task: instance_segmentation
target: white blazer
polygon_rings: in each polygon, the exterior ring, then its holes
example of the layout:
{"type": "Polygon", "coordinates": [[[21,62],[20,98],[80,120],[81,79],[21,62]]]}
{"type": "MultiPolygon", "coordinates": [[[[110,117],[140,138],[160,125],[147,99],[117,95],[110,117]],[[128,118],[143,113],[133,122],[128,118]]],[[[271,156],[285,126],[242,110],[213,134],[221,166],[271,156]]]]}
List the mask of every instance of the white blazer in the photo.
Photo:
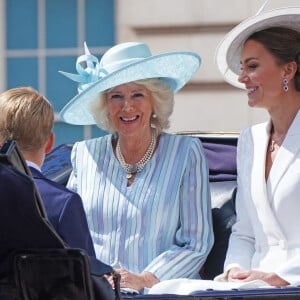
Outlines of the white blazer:
{"type": "Polygon", "coordinates": [[[265,163],[270,131],[270,122],[256,125],[243,131],[239,139],[237,159],[238,171],[238,189],[236,201],[237,221],[233,227],[224,268],[225,272],[235,265],[243,269],[256,269],[268,272],[274,272],[291,284],[300,284],[300,111],[299,111],[290,127],[273,163],[267,183],[265,179],[265,163]]]}

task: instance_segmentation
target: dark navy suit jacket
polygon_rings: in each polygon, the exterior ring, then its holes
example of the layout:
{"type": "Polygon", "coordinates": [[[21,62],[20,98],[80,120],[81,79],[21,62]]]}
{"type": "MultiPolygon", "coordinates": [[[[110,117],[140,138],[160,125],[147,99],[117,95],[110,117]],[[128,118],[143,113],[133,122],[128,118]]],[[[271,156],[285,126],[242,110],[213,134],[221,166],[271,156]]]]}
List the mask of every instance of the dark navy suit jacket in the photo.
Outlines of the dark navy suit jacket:
{"type": "Polygon", "coordinates": [[[80,248],[85,250],[89,256],[95,257],[95,253],[85,214],[81,197],[77,194],[64,187],[64,186],[46,178],[41,172],[31,166],[30,169],[39,193],[43,202],[48,218],[50,222],[56,231],[69,247],[74,248],[80,248]]]}

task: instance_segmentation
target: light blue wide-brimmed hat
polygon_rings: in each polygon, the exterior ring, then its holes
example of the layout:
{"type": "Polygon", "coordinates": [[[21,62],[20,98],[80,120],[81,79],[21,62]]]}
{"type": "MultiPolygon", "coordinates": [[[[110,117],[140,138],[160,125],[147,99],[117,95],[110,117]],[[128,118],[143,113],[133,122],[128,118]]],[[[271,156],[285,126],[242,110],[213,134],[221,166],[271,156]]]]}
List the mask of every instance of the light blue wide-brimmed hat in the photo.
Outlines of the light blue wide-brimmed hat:
{"type": "Polygon", "coordinates": [[[76,65],[77,74],[72,74],[64,72],[59,72],[69,78],[79,83],[78,94],[67,103],[60,113],[62,120],[70,124],[85,125],[91,125],[96,123],[89,109],[90,104],[99,93],[116,86],[134,81],[153,78],[158,78],[165,82],[175,93],[185,85],[197,70],[201,64],[201,60],[200,56],[192,52],[169,52],[157,55],[152,55],[148,47],[145,43],[131,42],[119,44],[111,48],[104,54],[99,63],[97,58],[91,55],[85,43],[85,55],[80,56],[77,60],[76,65]]]}
{"type": "Polygon", "coordinates": [[[300,32],[300,0],[292,1],[285,0],[280,2],[283,6],[280,5],[276,7],[279,1],[272,1],[268,0],[264,4],[254,16],[248,18],[233,28],[224,38],[218,46],[216,52],[216,62],[221,73],[226,81],[232,85],[245,90],[245,85],[239,82],[238,79],[240,73],[241,67],[240,61],[242,48],[245,42],[249,36],[258,31],[272,27],[285,27],[296,30],[300,32]]]}

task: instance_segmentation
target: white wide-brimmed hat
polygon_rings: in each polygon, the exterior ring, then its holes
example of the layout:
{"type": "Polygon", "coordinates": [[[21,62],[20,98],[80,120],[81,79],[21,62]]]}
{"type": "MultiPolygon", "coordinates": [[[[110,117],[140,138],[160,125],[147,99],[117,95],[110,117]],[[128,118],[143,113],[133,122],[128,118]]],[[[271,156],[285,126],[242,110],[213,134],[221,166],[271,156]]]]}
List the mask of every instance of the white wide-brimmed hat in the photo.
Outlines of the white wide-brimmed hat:
{"type": "MultiPolygon", "coordinates": [[[[241,69],[240,60],[242,47],[247,38],[252,34],[258,31],[272,27],[285,27],[296,30],[300,32],[300,0],[298,0],[299,5],[295,6],[296,5],[276,8],[266,10],[267,5],[264,5],[255,16],[250,17],[242,22],[231,30],[225,37],[218,46],[216,52],[216,62],[221,73],[226,81],[232,85],[241,88],[245,88],[243,84],[238,81],[238,77],[241,69]]],[[[289,1],[285,1],[285,5],[289,3],[289,1]]],[[[264,4],[269,4],[270,0],[264,4]]]]}
{"type": "Polygon", "coordinates": [[[79,83],[78,94],[67,103],[60,113],[62,120],[70,124],[85,125],[90,125],[96,123],[89,109],[90,103],[99,93],[116,86],[134,81],[153,78],[158,78],[170,86],[174,93],[181,89],[197,70],[201,64],[201,60],[200,56],[192,52],[170,52],[157,55],[152,55],[148,46],[144,43],[130,42],[119,44],[113,47],[105,53],[99,62],[95,56],[91,55],[85,44],[85,55],[80,56],[77,60],[76,67],[78,74],[73,74],[62,72],[61,73],[71,79],[79,83]],[[84,68],[81,64],[85,64],[84,68]]]}

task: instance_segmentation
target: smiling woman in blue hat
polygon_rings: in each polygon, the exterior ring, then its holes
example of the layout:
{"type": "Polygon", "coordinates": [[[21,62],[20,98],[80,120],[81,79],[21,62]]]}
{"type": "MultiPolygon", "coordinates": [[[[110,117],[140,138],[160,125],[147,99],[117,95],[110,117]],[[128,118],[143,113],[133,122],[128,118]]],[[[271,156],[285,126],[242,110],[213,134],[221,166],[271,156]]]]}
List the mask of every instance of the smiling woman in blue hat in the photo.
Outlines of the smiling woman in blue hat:
{"type": "Polygon", "coordinates": [[[199,68],[201,60],[197,54],[189,52],[171,52],[153,56],[145,43],[123,43],[113,47],[104,54],[100,62],[85,49],[86,54],[77,59],[77,74],[62,73],[79,83],[79,93],[62,109],[61,116],[66,122],[74,124],[96,124],[101,128],[106,130],[110,133],[102,137],[75,143],[72,152],[73,171],[68,183],[69,188],[79,193],[82,197],[97,257],[103,261],[115,267],[121,275],[121,288],[129,288],[142,292],[144,288],[149,288],[159,281],[174,278],[199,278],[199,272],[213,244],[213,236],[208,171],[201,143],[198,138],[168,134],[163,131],[169,127],[169,118],[173,110],[174,93],[181,89],[199,68]]]}

